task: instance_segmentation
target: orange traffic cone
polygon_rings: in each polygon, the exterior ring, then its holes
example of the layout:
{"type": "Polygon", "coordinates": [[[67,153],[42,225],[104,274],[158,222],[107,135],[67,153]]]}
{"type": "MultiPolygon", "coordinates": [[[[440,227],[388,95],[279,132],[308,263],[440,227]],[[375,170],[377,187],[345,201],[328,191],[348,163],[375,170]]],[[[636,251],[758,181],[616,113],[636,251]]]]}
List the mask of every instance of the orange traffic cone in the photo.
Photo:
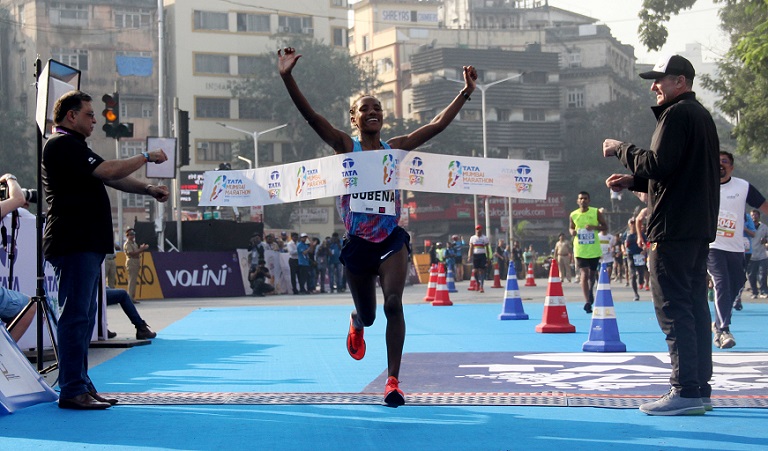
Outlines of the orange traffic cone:
{"type": "Polygon", "coordinates": [[[433,306],[452,306],[453,304],[449,298],[449,294],[446,282],[446,272],[444,264],[440,263],[438,266],[438,276],[437,287],[434,301],[432,303],[433,306]]]}
{"type": "Polygon", "coordinates": [[[470,282],[469,284],[468,291],[477,291],[478,289],[478,284],[475,275],[476,273],[474,268],[473,267],[471,274],[470,282]]]}
{"type": "Polygon", "coordinates": [[[493,288],[503,288],[500,281],[501,281],[498,262],[494,262],[494,283],[492,287],[493,288]]]}
{"type": "MultiPolygon", "coordinates": [[[[537,286],[535,282],[533,271],[533,265],[532,261],[529,265],[527,272],[525,286],[530,286],[534,287],[537,286]]],[[[559,278],[559,274],[558,272],[558,276],[559,278]]]]}
{"type": "Polygon", "coordinates": [[[438,268],[437,264],[433,264],[430,269],[430,274],[426,296],[424,297],[424,301],[429,302],[434,301],[435,299],[438,275],[438,268]]]}
{"type": "Polygon", "coordinates": [[[575,326],[571,325],[569,322],[559,271],[556,260],[552,259],[549,282],[545,299],[542,323],[536,326],[535,331],[541,333],[571,333],[575,332],[575,326]]]}

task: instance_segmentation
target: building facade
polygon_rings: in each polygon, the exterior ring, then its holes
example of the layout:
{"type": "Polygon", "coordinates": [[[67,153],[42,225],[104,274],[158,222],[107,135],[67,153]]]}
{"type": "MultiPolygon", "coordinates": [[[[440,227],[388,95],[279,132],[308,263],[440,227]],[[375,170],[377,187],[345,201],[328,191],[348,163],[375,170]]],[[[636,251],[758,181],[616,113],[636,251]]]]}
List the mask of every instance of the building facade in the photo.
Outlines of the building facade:
{"type": "MultiPolygon", "coordinates": [[[[99,123],[89,141],[94,151],[108,159],[131,156],[146,150],[146,136],[157,136],[157,3],[152,0],[72,0],[66,1],[28,0],[1,0],[0,7],[7,9],[9,26],[7,49],[2,55],[2,88],[7,94],[4,107],[22,112],[30,118],[30,128],[34,123],[36,89],[34,85],[35,59],[39,56],[43,65],[49,58],[81,70],[80,87],[94,98],[93,104],[99,123]],[[133,137],[117,140],[107,137],[101,128],[105,120],[99,113],[103,108],[102,95],[119,92],[120,122],[133,123],[133,137]]],[[[137,219],[146,219],[145,196],[122,193],[119,200],[117,191],[110,190],[116,225],[122,222],[117,217],[117,205],[121,200],[123,207],[122,223],[131,224],[137,219]]],[[[123,235],[116,230],[116,237],[123,235]]]]}

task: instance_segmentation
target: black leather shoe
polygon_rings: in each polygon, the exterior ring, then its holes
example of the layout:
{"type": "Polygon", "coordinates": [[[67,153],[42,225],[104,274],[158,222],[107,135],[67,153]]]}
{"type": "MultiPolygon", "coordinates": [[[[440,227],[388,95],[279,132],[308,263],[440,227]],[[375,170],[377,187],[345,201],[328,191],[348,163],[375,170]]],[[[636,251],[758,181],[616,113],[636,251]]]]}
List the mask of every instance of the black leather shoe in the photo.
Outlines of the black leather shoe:
{"type": "Polygon", "coordinates": [[[157,336],[156,332],[152,331],[145,322],[142,326],[136,326],[137,331],[136,334],[136,338],[140,340],[145,339],[152,339],[157,336]]]}
{"type": "Polygon", "coordinates": [[[115,338],[117,335],[117,333],[108,330],[107,336],[109,340],[110,339],[115,338]]]}
{"type": "Polygon", "coordinates": [[[59,399],[58,404],[59,408],[65,409],[86,410],[102,410],[111,407],[111,404],[104,402],[97,401],[88,393],[84,393],[72,398],[64,399],[59,399]]]}
{"type": "Polygon", "coordinates": [[[98,401],[103,403],[107,403],[111,405],[115,405],[119,402],[118,399],[112,398],[106,398],[97,393],[95,390],[89,393],[94,399],[98,401]]]}

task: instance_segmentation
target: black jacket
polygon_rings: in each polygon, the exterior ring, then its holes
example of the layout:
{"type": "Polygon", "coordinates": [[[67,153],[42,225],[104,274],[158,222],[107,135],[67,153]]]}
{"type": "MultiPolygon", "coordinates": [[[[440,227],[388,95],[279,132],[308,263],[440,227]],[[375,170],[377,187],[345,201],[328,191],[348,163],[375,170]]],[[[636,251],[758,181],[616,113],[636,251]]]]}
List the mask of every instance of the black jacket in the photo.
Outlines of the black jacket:
{"type": "Polygon", "coordinates": [[[686,92],[665,105],[651,107],[658,121],[653,135],[650,150],[646,150],[629,143],[622,143],[617,151],[617,156],[625,167],[634,174],[634,185],[630,190],[648,193],[649,216],[647,234],[649,241],[705,240],[709,243],[715,239],[719,204],[719,142],[715,125],[710,113],[697,101],[694,92],[686,92]]]}

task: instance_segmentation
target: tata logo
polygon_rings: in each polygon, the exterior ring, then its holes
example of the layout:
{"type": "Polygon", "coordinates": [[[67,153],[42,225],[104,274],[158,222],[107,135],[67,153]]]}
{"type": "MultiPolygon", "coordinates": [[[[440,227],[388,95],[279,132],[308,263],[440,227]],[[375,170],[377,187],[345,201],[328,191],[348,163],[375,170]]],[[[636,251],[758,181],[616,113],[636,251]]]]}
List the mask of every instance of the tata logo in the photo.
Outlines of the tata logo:
{"type": "Polygon", "coordinates": [[[412,175],[424,175],[424,171],[423,169],[415,168],[410,168],[409,170],[409,174],[412,175]]]}
{"type": "Polygon", "coordinates": [[[308,169],[306,172],[307,175],[314,175],[319,173],[319,170],[317,169],[308,169]]]}
{"type": "Polygon", "coordinates": [[[269,182],[268,184],[268,188],[270,189],[274,189],[281,188],[281,183],[279,182],[269,182]]]}
{"type": "Polygon", "coordinates": [[[358,176],[358,172],[357,174],[356,170],[344,170],[346,171],[342,171],[342,176],[345,177],[349,177],[358,176]]]}
{"type": "Polygon", "coordinates": [[[416,168],[418,168],[422,166],[423,165],[423,161],[422,160],[420,157],[414,157],[412,160],[411,165],[416,168]]]}
{"type": "Polygon", "coordinates": [[[226,183],[231,184],[242,184],[244,183],[242,179],[231,179],[226,183]]]}
{"type": "Polygon", "coordinates": [[[351,169],[355,164],[355,163],[354,159],[350,158],[346,158],[342,161],[342,165],[344,168],[351,169]]]}
{"type": "Polygon", "coordinates": [[[481,170],[479,167],[475,166],[465,166],[464,169],[465,171],[474,172],[480,172],[481,170]]]}
{"type": "Polygon", "coordinates": [[[522,175],[524,176],[530,174],[532,171],[531,167],[527,165],[521,165],[517,167],[516,171],[518,175],[522,175]]]}
{"type": "Polygon", "coordinates": [[[280,178],[280,174],[279,171],[272,171],[270,174],[270,179],[274,181],[278,180],[280,178]]]}

